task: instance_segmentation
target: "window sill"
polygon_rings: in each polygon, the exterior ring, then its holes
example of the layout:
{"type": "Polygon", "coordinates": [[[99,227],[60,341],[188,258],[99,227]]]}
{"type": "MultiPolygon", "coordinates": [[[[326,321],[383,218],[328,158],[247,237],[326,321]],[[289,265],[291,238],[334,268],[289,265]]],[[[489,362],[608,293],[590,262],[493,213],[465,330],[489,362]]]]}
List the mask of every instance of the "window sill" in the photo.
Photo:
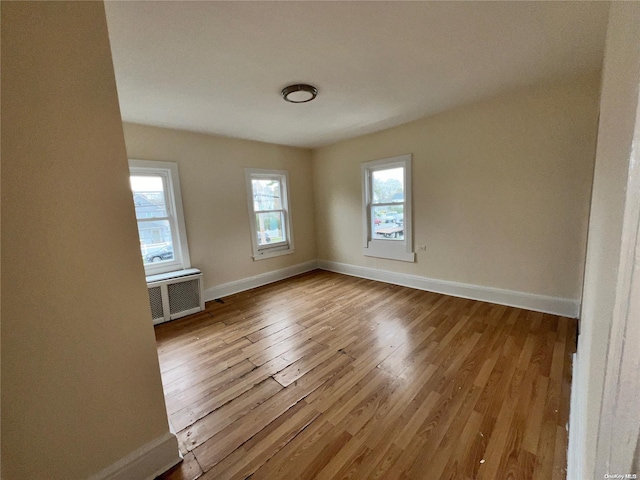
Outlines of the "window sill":
{"type": "Polygon", "coordinates": [[[144,265],[145,269],[145,275],[149,276],[182,270],[190,267],[186,266],[179,262],[170,262],[166,263],[160,262],[156,264],[152,263],[144,265]]]}
{"type": "Polygon", "coordinates": [[[415,262],[415,252],[406,252],[406,244],[403,242],[399,244],[391,241],[386,241],[370,241],[368,247],[363,248],[363,255],[371,257],[381,258],[400,261],[408,262],[412,263],[415,262]]]}
{"type": "Polygon", "coordinates": [[[278,249],[262,251],[259,252],[252,257],[254,261],[264,260],[265,259],[285,255],[292,254],[296,251],[290,247],[285,249],[278,249]]]}
{"type": "Polygon", "coordinates": [[[200,269],[191,268],[187,269],[183,269],[169,272],[165,273],[146,276],[146,280],[147,284],[155,282],[178,278],[182,277],[201,273],[200,269]]]}

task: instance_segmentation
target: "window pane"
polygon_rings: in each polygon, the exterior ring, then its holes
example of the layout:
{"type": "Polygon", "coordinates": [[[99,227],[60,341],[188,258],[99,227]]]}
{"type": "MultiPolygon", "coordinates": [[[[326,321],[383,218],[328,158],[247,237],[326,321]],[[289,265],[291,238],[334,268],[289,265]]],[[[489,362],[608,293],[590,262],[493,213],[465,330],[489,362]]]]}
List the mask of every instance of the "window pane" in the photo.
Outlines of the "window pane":
{"type": "Polygon", "coordinates": [[[281,182],[276,179],[252,179],[252,187],[255,211],[272,210],[278,210],[282,209],[281,189],[281,182]]]}
{"type": "Polygon", "coordinates": [[[257,213],[256,216],[257,237],[259,246],[263,246],[275,243],[283,242],[287,241],[283,228],[284,222],[284,212],[270,212],[268,213],[257,213]]]}
{"type": "Polygon", "coordinates": [[[381,239],[404,240],[404,204],[391,206],[375,206],[371,208],[372,232],[372,239],[381,239]]]}
{"type": "Polygon", "coordinates": [[[174,260],[173,246],[169,222],[166,220],[153,221],[138,222],[138,227],[142,256],[145,264],[161,262],[174,260]]]}
{"type": "Polygon", "coordinates": [[[404,167],[395,168],[380,170],[376,170],[372,172],[373,203],[386,203],[395,202],[404,203],[404,167]]]}
{"type": "Polygon", "coordinates": [[[131,176],[130,180],[133,193],[136,215],[136,219],[167,217],[167,210],[165,202],[165,198],[164,187],[162,177],[158,176],[131,176]]]}

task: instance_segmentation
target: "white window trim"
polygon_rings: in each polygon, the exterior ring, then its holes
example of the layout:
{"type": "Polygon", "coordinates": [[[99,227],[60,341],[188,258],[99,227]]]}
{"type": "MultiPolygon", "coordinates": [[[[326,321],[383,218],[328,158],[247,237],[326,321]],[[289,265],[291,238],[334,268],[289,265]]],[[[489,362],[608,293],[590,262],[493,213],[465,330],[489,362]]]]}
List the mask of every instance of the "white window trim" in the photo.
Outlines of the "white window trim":
{"type": "Polygon", "coordinates": [[[412,159],[411,153],[398,156],[361,163],[363,238],[363,254],[366,256],[410,262],[415,262],[415,254],[413,250],[412,219],[412,193],[411,189],[412,177],[411,169],[412,159]],[[371,235],[371,229],[372,177],[372,171],[387,169],[395,167],[404,167],[404,214],[405,218],[404,225],[404,240],[373,239],[371,235]]]}
{"type": "Polygon", "coordinates": [[[188,247],[178,169],[178,164],[174,162],[154,161],[129,159],[130,175],[161,175],[166,181],[167,206],[172,236],[174,256],[174,261],[149,264],[145,265],[146,276],[191,268],[190,257],[188,247]]]}
{"type": "Polygon", "coordinates": [[[289,203],[289,189],[288,191],[289,179],[288,172],[283,170],[277,170],[245,168],[245,178],[251,237],[252,253],[252,257],[254,261],[295,253],[294,245],[293,232],[291,225],[291,213],[289,203]],[[265,246],[259,246],[256,233],[258,230],[255,219],[256,215],[254,208],[252,183],[251,180],[257,177],[269,178],[276,177],[281,181],[282,189],[282,202],[284,213],[285,211],[283,229],[287,236],[288,242],[284,244],[265,246]]]}

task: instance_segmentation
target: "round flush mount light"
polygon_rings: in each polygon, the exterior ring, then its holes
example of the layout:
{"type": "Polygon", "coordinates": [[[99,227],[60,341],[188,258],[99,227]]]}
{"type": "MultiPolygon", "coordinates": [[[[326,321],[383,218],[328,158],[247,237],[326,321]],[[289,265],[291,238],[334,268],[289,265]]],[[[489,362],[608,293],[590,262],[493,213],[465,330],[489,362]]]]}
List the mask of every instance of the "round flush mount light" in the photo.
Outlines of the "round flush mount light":
{"type": "Polygon", "coordinates": [[[305,103],[310,101],[314,99],[317,95],[317,89],[311,85],[303,84],[298,84],[285,87],[281,92],[282,97],[287,101],[293,103],[305,103]]]}

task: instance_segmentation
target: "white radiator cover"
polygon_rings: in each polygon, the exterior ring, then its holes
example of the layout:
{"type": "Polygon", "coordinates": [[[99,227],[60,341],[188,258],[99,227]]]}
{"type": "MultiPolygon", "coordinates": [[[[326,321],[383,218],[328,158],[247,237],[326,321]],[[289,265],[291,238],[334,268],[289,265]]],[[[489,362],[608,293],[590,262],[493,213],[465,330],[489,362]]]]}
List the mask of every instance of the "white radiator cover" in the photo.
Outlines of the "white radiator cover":
{"type": "Polygon", "coordinates": [[[155,275],[146,277],[153,323],[158,324],[204,310],[204,297],[202,273],[197,269],[187,269],[178,271],[155,275]]]}

